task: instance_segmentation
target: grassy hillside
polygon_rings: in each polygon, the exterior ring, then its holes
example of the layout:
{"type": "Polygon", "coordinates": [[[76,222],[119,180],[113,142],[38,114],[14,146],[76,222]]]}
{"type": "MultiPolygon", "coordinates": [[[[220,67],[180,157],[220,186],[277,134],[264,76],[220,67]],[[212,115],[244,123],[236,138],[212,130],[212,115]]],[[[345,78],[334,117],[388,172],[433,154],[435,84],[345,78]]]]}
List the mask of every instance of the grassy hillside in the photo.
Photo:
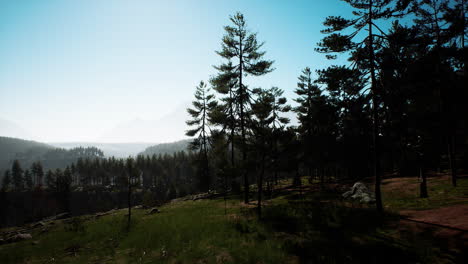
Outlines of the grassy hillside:
{"type": "MultiPolygon", "coordinates": [[[[431,235],[429,230],[414,232],[409,229],[401,229],[404,224],[397,212],[406,208],[390,195],[385,196],[385,203],[393,205],[393,212],[383,216],[377,215],[374,209],[359,205],[352,205],[340,198],[342,186],[330,185],[323,190],[316,185],[305,185],[300,188],[295,188],[285,182],[274,191],[273,199],[267,200],[262,221],[256,218],[254,204],[246,205],[239,202],[240,197],[230,196],[226,202],[222,199],[173,202],[160,208],[161,213],[148,215],[146,210],[135,208],[130,232],[126,230],[126,210],[118,210],[109,215],[98,218],[91,216],[56,221],[33,231],[31,240],[0,246],[0,263],[305,263],[391,263],[458,263],[466,258],[460,248],[447,250],[443,245],[448,242],[431,235]]],[[[459,187],[463,192],[468,190],[468,178],[459,180],[459,187]]],[[[458,200],[458,193],[450,193],[445,200],[458,200]]],[[[443,189],[443,184],[434,183],[431,187],[436,191],[443,189]]],[[[384,184],[384,193],[389,190],[384,184]]],[[[466,200],[457,202],[467,204],[466,200]]]]}

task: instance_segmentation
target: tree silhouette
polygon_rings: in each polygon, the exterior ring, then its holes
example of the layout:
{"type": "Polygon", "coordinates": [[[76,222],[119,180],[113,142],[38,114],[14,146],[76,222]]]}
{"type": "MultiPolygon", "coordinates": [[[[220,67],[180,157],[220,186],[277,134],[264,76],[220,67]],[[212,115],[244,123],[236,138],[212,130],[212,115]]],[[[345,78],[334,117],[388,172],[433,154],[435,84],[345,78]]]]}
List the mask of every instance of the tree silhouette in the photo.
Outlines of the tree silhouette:
{"type": "Polygon", "coordinates": [[[190,147],[193,150],[198,150],[199,154],[199,168],[201,172],[200,179],[200,187],[203,191],[207,191],[209,189],[210,185],[209,161],[208,154],[210,142],[209,142],[211,128],[209,127],[212,122],[211,118],[211,114],[217,105],[216,101],[214,101],[214,95],[210,94],[210,90],[202,80],[196,88],[195,97],[196,100],[192,102],[193,108],[186,109],[192,118],[186,122],[192,128],[186,132],[186,135],[192,137],[196,136],[190,147]]]}
{"type": "Polygon", "coordinates": [[[23,170],[18,160],[14,160],[11,171],[12,176],[12,180],[14,188],[16,191],[20,191],[24,189],[24,185],[23,170]]]}
{"type": "MultiPolygon", "coordinates": [[[[256,33],[251,33],[248,29],[243,14],[238,12],[229,18],[233,25],[224,27],[225,33],[222,40],[221,49],[217,54],[228,61],[227,62],[215,67],[224,81],[224,86],[231,87],[239,120],[240,140],[240,147],[242,154],[242,172],[244,183],[244,202],[248,204],[249,196],[249,187],[248,172],[245,167],[247,160],[247,151],[246,147],[247,135],[247,112],[249,107],[251,92],[245,83],[243,78],[247,76],[259,76],[267,74],[273,70],[272,66],[273,61],[263,60],[265,52],[260,51],[264,43],[258,43],[256,33]]],[[[220,81],[214,81],[219,84],[220,81]]]]}
{"type": "MultiPolygon", "coordinates": [[[[324,53],[336,53],[351,52],[351,59],[357,67],[363,69],[364,78],[370,77],[369,89],[371,93],[372,113],[373,127],[372,125],[373,151],[373,167],[375,178],[375,185],[376,207],[379,212],[383,211],[381,196],[381,177],[379,135],[379,122],[378,109],[380,104],[379,99],[380,93],[376,75],[376,64],[375,51],[385,37],[385,33],[377,26],[376,22],[380,19],[386,19],[403,15],[403,12],[408,8],[411,1],[405,0],[391,1],[393,0],[345,0],[354,10],[355,19],[346,19],[340,16],[331,16],[326,18],[324,24],[327,28],[321,33],[329,34],[318,45],[317,51],[324,53]],[[361,30],[367,30],[367,36],[363,39],[356,42],[353,41],[361,30]],[[346,34],[336,33],[352,27],[355,29],[350,33],[346,34]],[[378,32],[374,34],[374,30],[378,32]]],[[[326,55],[330,59],[336,58],[336,55],[326,55]]]]}

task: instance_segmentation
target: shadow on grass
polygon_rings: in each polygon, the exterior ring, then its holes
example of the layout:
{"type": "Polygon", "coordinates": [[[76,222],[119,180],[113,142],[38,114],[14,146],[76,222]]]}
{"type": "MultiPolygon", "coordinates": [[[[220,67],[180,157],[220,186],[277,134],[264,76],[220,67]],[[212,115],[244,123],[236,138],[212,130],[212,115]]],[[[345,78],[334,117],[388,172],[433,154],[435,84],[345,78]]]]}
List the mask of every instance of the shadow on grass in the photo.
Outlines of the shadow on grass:
{"type": "MultiPolygon", "coordinates": [[[[270,232],[277,232],[283,234],[284,249],[290,253],[299,257],[300,263],[415,263],[421,260],[413,249],[388,236],[383,235],[379,230],[398,220],[400,216],[394,215],[381,215],[372,208],[350,208],[343,205],[333,193],[322,192],[314,194],[301,195],[293,194],[287,196],[288,204],[273,205],[265,208],[262,223],[270,232]]],[[[252,231],[244,227],[244,230],[252,231]]]]}

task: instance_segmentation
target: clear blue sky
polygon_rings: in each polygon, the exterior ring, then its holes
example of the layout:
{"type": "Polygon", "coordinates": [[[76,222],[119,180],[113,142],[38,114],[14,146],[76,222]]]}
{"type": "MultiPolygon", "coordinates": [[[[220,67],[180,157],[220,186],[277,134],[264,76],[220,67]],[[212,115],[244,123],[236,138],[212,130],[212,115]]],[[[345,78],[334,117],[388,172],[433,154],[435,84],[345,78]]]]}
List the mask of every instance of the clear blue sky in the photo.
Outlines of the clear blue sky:
{"type": "MultiPolygon", "coordinates": [[[[224,25],[229,24],[228,16],[238,11],[244,13],[250,29],[258,34],[258,39],[265,42],[266,57],[275,61],[275,72],[255,80],[247,77],[247,82],[253,86],[277,86],[285,90],[288,98],[292,98],[300,70],[307,66],[313,69],[324,68],[332,63],[314,51],[315,45],[323,36],[320,32],[324,18],[329,15],[350,16],[350,11],[346,4],[338,0],[240,0],[234,1],[222,0],[147,0],[98,0],[65,1],[61,0],[28,1],[6,0],[0,2],[0,118],[15,122],[30,132],[33,139],[45,141],[94,141],[111,128],[133,119],[155,120],[169,113],[182,104],[192,100],[194,88],[200,80],[208,80],[215,72],[212,66],[222,61],[213,51],[219,49],[224,25]]],[[[124,141],[134,142],[141,140],[130,137],[124,141]]]]}

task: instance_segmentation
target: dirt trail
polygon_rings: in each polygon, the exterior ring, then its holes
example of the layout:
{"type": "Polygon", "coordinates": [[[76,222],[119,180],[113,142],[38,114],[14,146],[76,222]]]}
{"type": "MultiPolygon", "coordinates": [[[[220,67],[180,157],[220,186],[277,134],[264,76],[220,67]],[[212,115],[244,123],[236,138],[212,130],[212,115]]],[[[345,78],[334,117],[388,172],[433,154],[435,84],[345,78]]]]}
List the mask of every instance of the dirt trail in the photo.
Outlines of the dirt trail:
{"type": "Polygon", "coordinates": [[[409,210],[401,211],[400,214],[404,218],[400,221],[399,230],[402,232],[410,231],[414,233],[428,233],[432,236],[440,240],[449,246],[468,249],[468,205],[463,204],[448,207],[426,210],[409,210]]]}
{"type": "Polygon", "coordinates": [[[468,232],[468,205],[463,204],[434,209],[418,211],[416,210],[409,210],[401,211],[400,214],[409,218],[416,221],[423,222],[431,223],[443,226],[447,226],[449,228],[459,229],[468,232]]]}

